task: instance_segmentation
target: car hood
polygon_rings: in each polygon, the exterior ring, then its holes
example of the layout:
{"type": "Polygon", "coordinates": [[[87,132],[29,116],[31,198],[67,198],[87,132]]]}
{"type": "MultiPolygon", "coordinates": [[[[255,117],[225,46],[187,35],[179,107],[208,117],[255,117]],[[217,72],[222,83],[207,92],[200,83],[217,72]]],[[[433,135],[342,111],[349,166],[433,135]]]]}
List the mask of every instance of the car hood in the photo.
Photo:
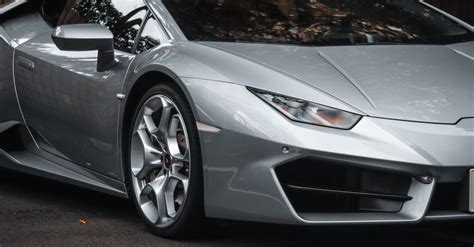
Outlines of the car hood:
{"type": "Polygon", "coordinates": [[[474,41],[450,46],[434,45],[388,45],[366,46],[310,47],[258,44],[223,43],[219,42],[204,42],[202,43],[247,59],[286,75],[320,90],[354,107],[370,116],[384,118],[423,122],[442,123],[457,123],[461,118],[474,117],[474,41]]]}

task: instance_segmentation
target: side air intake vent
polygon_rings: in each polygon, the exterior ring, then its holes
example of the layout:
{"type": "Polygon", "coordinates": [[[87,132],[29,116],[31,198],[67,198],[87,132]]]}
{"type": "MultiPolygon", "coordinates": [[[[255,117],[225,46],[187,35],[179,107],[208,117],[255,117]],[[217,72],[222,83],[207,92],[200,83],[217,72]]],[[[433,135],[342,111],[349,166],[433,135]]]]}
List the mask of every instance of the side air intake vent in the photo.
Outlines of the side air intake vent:
{"type": "Polygon", "coordinates": [[[1,149],[7,152],[14,151],[24,151],[25,147],[24,146],[22,135],[22,131],[26,131],[26,128],[20,124],[16,124],[7,129],[0,132],[0,149],[1,149]]]}
{"type": "Polygon", "coordinates": [[[277,175],[288,197],[296,211],[300,213],[336,213],[344,212],[348,213],[367,212],[397,212],[401,210],[403,203],[412,199],[408,194],[412,179],[410,176],[383,172],[359,168],[348,165],[335,162],[316,159],[302,159],[278,167],[276,170],[277,175]]]}

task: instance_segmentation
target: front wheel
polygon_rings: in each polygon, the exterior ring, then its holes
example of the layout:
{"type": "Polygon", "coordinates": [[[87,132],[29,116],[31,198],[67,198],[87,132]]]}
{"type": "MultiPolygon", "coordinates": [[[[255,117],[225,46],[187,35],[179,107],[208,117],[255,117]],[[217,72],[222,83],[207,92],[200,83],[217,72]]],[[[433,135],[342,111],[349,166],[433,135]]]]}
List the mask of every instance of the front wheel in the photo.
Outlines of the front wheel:
{"type": "Polygon", "coordinates": [[[141,216],[153,232],[162,237],[180,238],[195,234],[203,217],[202,169],[199,144],[196,124],[188,103],[175,87],[167,85],[157,85],[149,90],[142,98],[135,112],[133,124],[129,135],[127,180],[131,196],[141,216]]]}

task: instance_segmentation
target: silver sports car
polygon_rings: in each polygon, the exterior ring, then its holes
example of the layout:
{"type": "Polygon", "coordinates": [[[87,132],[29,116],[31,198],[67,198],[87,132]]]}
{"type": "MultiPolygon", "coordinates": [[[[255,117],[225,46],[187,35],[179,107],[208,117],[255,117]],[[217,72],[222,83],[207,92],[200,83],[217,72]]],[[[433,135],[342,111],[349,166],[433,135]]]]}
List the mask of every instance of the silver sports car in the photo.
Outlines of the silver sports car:
{"type": "Polygon", "coordinates": [[[283,224],[306,225],[416,223],[426,220],[451,220],[474,219],[474,136],[474,27],[420,0],[242,0],[70,0],[22,1],[6,0],[0,7],[0,166],[88,188],[133,200],[141,216],[153,232],[164,237],[184,237],[196,232],[206,217],[283,224]]]}

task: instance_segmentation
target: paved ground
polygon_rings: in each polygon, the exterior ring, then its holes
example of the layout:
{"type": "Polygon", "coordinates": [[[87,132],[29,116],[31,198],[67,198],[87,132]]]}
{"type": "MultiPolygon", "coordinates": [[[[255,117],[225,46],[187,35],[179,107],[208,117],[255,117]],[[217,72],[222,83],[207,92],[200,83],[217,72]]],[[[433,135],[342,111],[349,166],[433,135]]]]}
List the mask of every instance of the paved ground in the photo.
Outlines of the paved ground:
{"type": "Polygon", "coordinates": [[[148,232],[137,215],[133,206],[129,201],[34,177],[0,169],[0,246],[97,246],[135,246],[139,245],[174,246],[241,246],[245,245],[260,246],[283,246],[287,245],[302,246],[444,246],[452,247],[461,246],[474,246],[474,224],[455,224],[439,223],[414,227],[410,226],[360,228],[360,227],[330,229],[326,228],[306,228],[230,222],[222,221],[214,222],[205,235],[195,239],[179,242],[158,238],[148,232]],[[85,220],[87,224],[80,224],[81,219],[85,220]]]}

